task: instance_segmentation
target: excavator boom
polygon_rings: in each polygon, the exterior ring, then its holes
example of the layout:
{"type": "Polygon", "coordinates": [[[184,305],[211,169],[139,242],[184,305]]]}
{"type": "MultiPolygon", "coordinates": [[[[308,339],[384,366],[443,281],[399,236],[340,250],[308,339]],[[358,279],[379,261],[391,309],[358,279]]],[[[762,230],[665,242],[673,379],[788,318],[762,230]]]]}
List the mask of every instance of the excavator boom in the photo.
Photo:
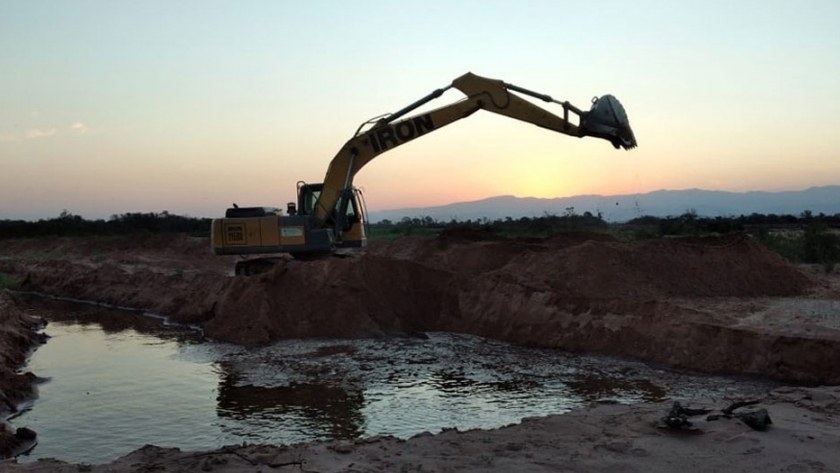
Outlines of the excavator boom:
{"type": "Polygon", "coordinates": [[[610,94],[593,100],[592,108],[585,112],[566,102],[560,102],[547,95],[538,93],[498,80],[490,79],[468,73],[452,81],[451,85],[434,92],[397,112],[377,119],[367,131],[360,131],[370,121],[363,124],[354,137],[347,141],[330,163],[323,185],[319,203],[314,212],[315,219],[324,223],[335,207],[342,192],[350,189],[354,177],[367,163],[383,153],[470,115],[481,109],[530,123],[553,131],[580,138],[590,136],[609,140],[615,148],[633,149],[637,144],[622,104],[610,94]],[[465,99],[419,115],[403,118],[406,114],[439,97],[450,88],[458,89],[466,95],[465,99]],[[562,106],[563,114],[559,116],[520,97],[510,91],[519,93],[562,106]],[[570,113],[577,115],[578,123],[574,124],[569,118],[570,113]]]}

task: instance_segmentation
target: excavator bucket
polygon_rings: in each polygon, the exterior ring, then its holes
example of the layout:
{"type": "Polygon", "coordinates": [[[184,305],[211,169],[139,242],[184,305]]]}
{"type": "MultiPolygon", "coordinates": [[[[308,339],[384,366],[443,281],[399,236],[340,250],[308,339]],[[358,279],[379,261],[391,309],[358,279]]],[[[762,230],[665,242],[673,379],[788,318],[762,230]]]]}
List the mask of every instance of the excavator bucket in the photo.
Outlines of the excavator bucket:
{"type": "Polygon", "coordinates": [[[603,138],[611,142],[616,149],[621,148],[627,150],[637,147],[637,142],[624,109],[620,102],[613,95],[605,95],[599,98],[594,98],[591,109],[583,118],[580,126],[586,135],[603,138]]]}

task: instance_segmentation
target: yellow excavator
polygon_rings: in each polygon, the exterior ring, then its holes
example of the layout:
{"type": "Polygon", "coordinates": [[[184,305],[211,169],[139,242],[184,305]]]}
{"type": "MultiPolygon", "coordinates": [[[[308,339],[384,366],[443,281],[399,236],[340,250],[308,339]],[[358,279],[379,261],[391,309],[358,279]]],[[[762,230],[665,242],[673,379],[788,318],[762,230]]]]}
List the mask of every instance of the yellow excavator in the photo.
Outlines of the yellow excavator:
{"type": "Polygon", "coordinates": [[[353,186],[353,177],[368,163],[376,157],[405,143],[469,116],[482,109],[575,137],[595,137],[607,140],[616,148],[633,149],[637,143],[622,105],[612,94],[594,98],[589,111],[583,111],[567,102],[498,80],[490,79],[468,73],[396,112],[376,117],[361,124],[353,137],[347,141],[330,163],[323,183],[297,183],[297,202],[288,203],[285,216],[281,209],[264,207],[228,207],[224,218],[212,220],[211,243],[215,255],[238,255],[263,256],[242,261],[236,265],[236,274],[255,274],[278,258],[277,254],[288,254],[297,259],[310,259],[333,254],[339,249],[364,247],[366,243],[364,200],[360,191],[353,186]],[[428,112],[406,117],[412,111],[439,97],[452,87],[467,95],[464,99],[428,112]],[[521,97],[517,93],[562,106],[562,116],[550,112],[521,97]],[[577,116],[577,124],[570,122],[570,113],[577,116]]]}

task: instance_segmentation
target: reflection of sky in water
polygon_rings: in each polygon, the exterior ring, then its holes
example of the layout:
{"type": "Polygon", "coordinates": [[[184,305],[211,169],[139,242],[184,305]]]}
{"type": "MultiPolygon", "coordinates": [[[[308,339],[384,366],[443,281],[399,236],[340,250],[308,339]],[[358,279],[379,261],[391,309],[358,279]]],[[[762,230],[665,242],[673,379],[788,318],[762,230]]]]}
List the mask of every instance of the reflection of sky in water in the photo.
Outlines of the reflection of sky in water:
{"type": "Polygon", "coordinates": [[[16,427],[27,426],[39,432],[39,444],[28,459],[52,457],[75,462],[101,463],[127,453],[147,443],[193,451],[237,443],[292,443],[318,439],[343,438],[389,434],[405,438],[424,431],[437,432],[444,428],[493,428],[518,422],[524,417],[561,413],[595,400],[629,402],[701,395],[718,397],[763,389],[759,384],[661,371],[642,364],[606,358],[572,355],[552,350],[529,349],[465,335],[433,333],[427,339],[351,340],[289,340],[268,347],[248,348],[224,344],[200,343],[182,331],[163,331],[158,322],[141,315],[88,307],[82,315],[51,322],[45,331],[53,337],[36,351],[27,369],[52,380],[39,386],[40,396],[29,411],[12,421],[16,427]]]}
{"type": "Polygon", "coordinates": [[[216,405],[217,374],[212,363],[197,363],[181,359],[177,342],[163,341],[152,335],[143,335],[132,329],[113,334],[106,334],[95,325],[84,326],[54,322],[45,331],[53,337],[35,353],[28,368],[40,376],[50,377],[50,381],[39,386],[40,397],[29,412],[14,421],[17,426],[27,426],[39,432],[39,443],[32,455],[39,457],[73,458],[82,461],[105,458],[108,452],[128,453],[132,445],[141,446],[146,443],[183,445],[185,439],[180,438],[188,428],[193,432],[187,442],[193,445],[217,440],[203,419],[192,412],[195,407],[216,405]]]}

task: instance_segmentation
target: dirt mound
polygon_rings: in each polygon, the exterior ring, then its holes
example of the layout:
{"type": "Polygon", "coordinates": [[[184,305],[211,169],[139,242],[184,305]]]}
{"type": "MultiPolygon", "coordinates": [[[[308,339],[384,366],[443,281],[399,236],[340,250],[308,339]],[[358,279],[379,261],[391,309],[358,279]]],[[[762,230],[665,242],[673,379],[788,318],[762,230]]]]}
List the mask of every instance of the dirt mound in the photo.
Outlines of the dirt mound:
{"type": "Polygon", "coordinates": [[[208,239],[175,234],[162,234],[143,233],[129,236],[71,237],[51,237],[5,240],[0,251],[0,266],[6,260],[24,261],[28,263],[35,263],[53,261],[66,261],[91,265],[107,262],[136,267],[154,267],[159,270],[164,269],[184,271],[194,269],[224,273],[232,266],[232,257],[217,257],[212,255],[208,239]]]}
{"type": "Polygon", "coordinates": [[[439,325],[439,320],[452,304],[446,290],[452,274],[413,262],[399,261],[377,255],[369,255],[358,259],[338,259],[278,264],[272,272],[256,277],[231,278],[214,309],[214,317],[204,326],[207,336],[237,343],[258,344],[282,338],[315,337],[354,338],[401,334],[432,330],[439,325]]]}
{"type": "Polygon", "coordinates": [[[651,240],[639,243],[637,254],[630,264],[638,269],[639,273],[649,280],[655,280],[657,287],[667,295],[690,296],[735,296],[740,297],[765,296],[790,296],[804,293],[813,286],[813,280],[781,257],[760,244],[748,238],[729,239],[725,238],[710,238],[698,240],[651,240]]]}
{"type": "Polygon", "coordinates": [[[519,277],[579,296],[597,299],[623,297],[638,298],[731,296],[732,297],[787,296],[805,293],[814,284],[811,278],[776,254],[747,238],[733,241],[713,239],[687,242],[677,239],[639,241],[632,243],[590,241],[549,251],[527,254],[508,265],[507,269],[519,277]]]}
{"type": "Polygon", "coordinates": [[[85,263],[59,260],[36,263],[28,266],[21,285],[24,289],[54,294],[76,299],[102,302],[121,307],[140,308],[159,314],[170,315],[182,322],[189,323],[203,322],[212,316],[212,310],[218,295],[227,284],[226,278],[218,274],[194,270],[186,271],[144,266],[133,266],[106,261],[99,263],[85,263]]]}
{"type": "Polygon", "coordinates": [[[690,297],[730,296],[734,297],[785,296],[805,293],[813,284],[812,278],[761,245],[745,237],[725,238],[715,237],[703,238],[647,240],[629,243],[619,242],[609,235],[596,233],[567,233],[539,242],[508,240],[475,242],[445,238],[429,239],[404,239],[377,247],[376,254],[416,262],[457,273],[476,275],[501,271],[523,284],[564,292],[570,295],[597,299],[621,297],[642,298],[677,296],[690,297]]]}

